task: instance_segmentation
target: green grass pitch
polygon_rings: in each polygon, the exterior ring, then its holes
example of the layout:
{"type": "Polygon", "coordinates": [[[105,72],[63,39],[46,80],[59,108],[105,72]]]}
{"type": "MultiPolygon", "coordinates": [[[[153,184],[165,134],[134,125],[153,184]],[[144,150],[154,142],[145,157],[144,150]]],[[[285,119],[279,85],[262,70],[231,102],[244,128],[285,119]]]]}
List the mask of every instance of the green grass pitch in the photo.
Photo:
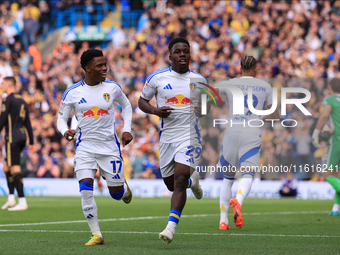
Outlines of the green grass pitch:
{"type": "MultiPolygon", "coordinates": [[[[0,211],[0,254],[153,254],[291,254],[340,254],[339,237],[340,217],[332,217],[327,215],[334,201],[326,200],[305,200],[283,199],[272,200],[250,199],[245,200],[242,210],[244,215],[244,225],[242,229],[238,229],[233,222],[231,213],[229,217],[231,231],[218,231],[219,219],[219,200],[205,198],[201,200],[188,199],[187,203],[172,243],[167,244],[158,239],[158,233],[165,228],[170,207],[170,198],[134,198],[128,206],[121,201],[117,202],[109,197],[96,197],[101,228],[106,244],[101,246],[85,246],[91,235],[89,228],[82,213],[80,197],[27,197],[29,210],[17,212],[0,211]]],[[[6,201],[7,197],[0,197],[0,206],[6,201]]]]}

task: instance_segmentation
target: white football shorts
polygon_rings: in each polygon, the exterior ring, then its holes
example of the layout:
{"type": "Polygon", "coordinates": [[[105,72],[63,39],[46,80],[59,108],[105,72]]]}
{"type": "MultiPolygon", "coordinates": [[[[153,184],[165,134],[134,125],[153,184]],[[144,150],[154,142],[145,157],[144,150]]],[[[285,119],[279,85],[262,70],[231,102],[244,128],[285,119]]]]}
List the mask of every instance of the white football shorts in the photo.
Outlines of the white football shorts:
{"type": "Polygon", "coordinates": [[[159,149],[160,169],[162,177],[165,178],[170,176],[174,174],[175,162],[190,166],[192,168],[196,169],[196,166],[198,166],[200,160],[202,149],[202,145],[197,141],[193,141],[188,140],[184,141],[171,143],[159,143],[159,149]]]}
{"type": "Polygon", "coordinates": [[[226,166],[230,165],[237,168],[240,166],[258,167],[260,162],[260,155],[259,153],[261,145],[261,137],[256,134],[240,132],[226,132],[223,139],[222,148],[222,155],[219,162],[221,166],[226,166]]]}
{"type": "Polygon", "coordinates": [[[90,178],[94,179],[96,172],[99,166],[100,175],[108,183],[106,184],[110,187],[120,186],[124,185],[125,178],[124,173],[124,162],[120,156],[114,155],[105,155],[82,151],[77,150],[75,156],[74,167],[76,175],[78,181],[85,178],[90,178]]]}

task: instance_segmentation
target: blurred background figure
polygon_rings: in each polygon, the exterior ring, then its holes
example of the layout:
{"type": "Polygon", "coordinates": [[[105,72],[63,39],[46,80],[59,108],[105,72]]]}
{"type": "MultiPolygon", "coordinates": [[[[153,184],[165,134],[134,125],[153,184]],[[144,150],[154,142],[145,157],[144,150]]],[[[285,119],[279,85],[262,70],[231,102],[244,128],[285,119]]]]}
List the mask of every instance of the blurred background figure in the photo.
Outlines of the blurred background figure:
{"type": "Polygon", "coordinates": [[[294,178],[292,173],[289,172],[285,178],[283,178],[282,182],[282,186],[280,190],[279,191],[280,196],[283,197],[296,197],[298,193],[298,183],[297,179],[294,178]]]}

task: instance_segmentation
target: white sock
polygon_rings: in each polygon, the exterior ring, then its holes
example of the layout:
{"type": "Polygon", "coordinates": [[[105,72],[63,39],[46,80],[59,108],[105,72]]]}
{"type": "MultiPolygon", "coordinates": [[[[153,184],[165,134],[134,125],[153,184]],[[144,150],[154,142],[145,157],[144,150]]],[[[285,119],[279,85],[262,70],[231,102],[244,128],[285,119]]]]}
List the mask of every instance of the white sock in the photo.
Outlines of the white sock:
{"type": "Polygon", "coordinates": [[[87,220],[89,226],[93,235],[97,234],[101,237],[103,236],[102,235],[100,231],[98,220],[98,211],[96,203],[93,196],[93,191],[91,190],[82,190],[80,191],[81,195],[82,207],[84,215],[87,220]]]}
{"type": "Polygon", "coordinates": [[[166,227],[167,228],[171,228],[173,231],[174,233],[178,224],[176,224],[176,223],[172,221],[168,221],[168,223],[166,227]]]}
{"type": "Polygon", "coordinates": [[[187,188],[191,188],[195,185],[195,181],[191,178],[188,179],[188,184],[187,188]]]}
{"type": "Polygon", "coordinates": [[[248,175],[243,176],[240,181],[238,188],[237,195],[236,193],[236,198],[242,207],[242,204],[244,200],[250,192],[253,180],[253,178],[251,175],[247,174],[248,175]]]}
{"type": "Polygon", "coordinates": [[[199,173],[195,171],[191,174],[191,176],[188,181],[188,186],[186,187],[190,188],[196,185],[196,183],[193,177],[192,179],[193,174],[194,175],[199,175],[199,173]]]}
{"type": "Polygon", "coordinates": [[[332,210],[332,212],[336,211],[340,211],[339,210],[340,205],[338,204],[334,204],[332,210]]]}
{"type": "Polygon", "coordinates": [[[8,202],[10,202],[15,201],[15,195],[13,194],[9,194],[8,198],[8,202]]]}
{"type": "Polygon", "coordinates": [[[22,205],[26,206],[27,204],[26,198],[24,197],[19,197],[18,200],[19,204],[22,205]]]}
{"type": "Polygon", "coordinates": [[[122,198],[122,199],[126,197],[128,191],[127,186],[127,185],[128,184],[124,183],[124,192],[122,198]]]}
{"type": "Polygon", "coordinates": [[[232,192],[231,190],[234,180],[227,179],[223,179],[222,185],[220,191],[220,225],[223,221],[226,224],[228,224],[228,219],[229,201],[232,196],[232,192]]]}

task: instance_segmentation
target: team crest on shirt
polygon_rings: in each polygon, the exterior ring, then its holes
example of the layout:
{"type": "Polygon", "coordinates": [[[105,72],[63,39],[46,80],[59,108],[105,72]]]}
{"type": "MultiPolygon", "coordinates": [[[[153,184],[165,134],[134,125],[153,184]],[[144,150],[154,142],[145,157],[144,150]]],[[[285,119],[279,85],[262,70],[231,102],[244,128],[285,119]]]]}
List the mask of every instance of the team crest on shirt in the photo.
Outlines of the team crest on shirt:
{"type": "Polygon", "coordinates": [[[195,90],[197,86],[196,83],[190,83],[190,88],[192,91],[196,91],[195,90]]]}
{"type": "Polygon", "coordinates": [[[110,99],[110,95],[108,93],[104,93],[103,95],[104,99],[108,102],[110,99]]]}

